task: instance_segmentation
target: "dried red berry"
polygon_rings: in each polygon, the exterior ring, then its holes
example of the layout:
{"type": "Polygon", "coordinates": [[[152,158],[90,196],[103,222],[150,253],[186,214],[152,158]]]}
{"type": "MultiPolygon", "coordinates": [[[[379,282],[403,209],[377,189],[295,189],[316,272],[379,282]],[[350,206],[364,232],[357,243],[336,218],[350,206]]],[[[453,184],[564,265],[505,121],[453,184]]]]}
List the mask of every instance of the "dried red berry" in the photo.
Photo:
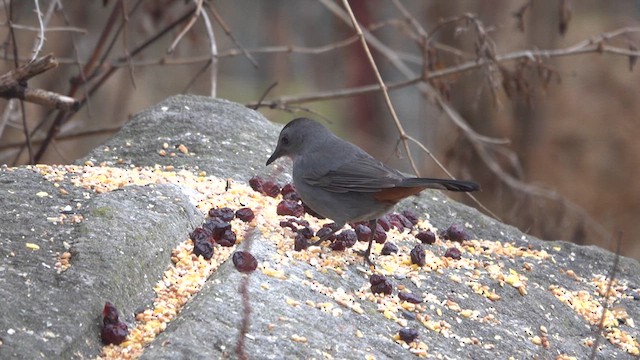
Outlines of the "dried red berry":
{"type": "Polygon", "coordinates": [[[224,231],[225,232],[221,235],[220,239],[216,240],[217,243],[224,247],[230,247],[236,244],[236,234],[230,229],[228,229],[224,231]]]}
{"type": "Polygon", "coordinates": [[[461,242],[465,240],[469,240],[470,238],[469,234],[465,231],[464,227],[457,224],[453,224],[448,228],[440,233],[441,237],[445,239],[457,242],[461,242]]]}
{"type": "Polygon", "coordinates": [[[405,228],[411,229],[414,225],[412,221],[408,219],[405,215],[396,213],[392,214],[392,216],[395,220],[400,221],[405,228]]]}
{"type": "Polygon", "coordinates": [[[452,247],[451,247],[447,249],[444,255],[446,257],[448,257],[457,260],[461,259],[461,252],[458,248],[452,247]]]}
{"type": "Polygon", "coordinates": [[[234,217],[235,213],[234,212],[231,208],[225,207],[221,207],[223,208],[211,208],[208,213],[209,217],[214,218],[216,217],[226,222],[230,222],[234,217]]]}
{"type": "Polygon", "coordinates": [[[287,184],[282,187],[281,192],[283,199],[288,200],[297,201],[301,200],[299,196],[296,191],[296,189],[294,185],[290,183],[287,184]]]}
{"type": "Polygon", "coordinates": [[[244,222],[251,222],[255,217],[253,210],[247,207],[239,209],[235,212],[235,216],[239,219],[244,222]]]}
{"type": "Polygon", "coordinates": [[[201,227],[197,227],[194,231],[190,233],[190,239],[195,242],[200,241],[209,241],[213,240],[213,234],[211,230],[205,229],[201,227]]]}
{"type": "Polygon", "coordinates": [[[424,266],[426,262],[426,254],[424,249],[422,245],[418,244],[411,250],[410,254],[411,260],[413,264],[416,264],[420,266],[424,266]]]}
{"type": "Polygon", "coordinates": [[[254,176],[249,180],[249,184],[251,188],[255,191],[262,193],[263,193],[263,187],[264,181],[261,177],[257,176],[254,176]]]}
{"type": "Polygon", "coordinates": [[[280,194],[280,188],[275,182],[269,181],[265,181],[262,185],[262,189],[264,194],[271,197],[275,198],[276,197],[280,194]]]}
{"type": "Polygon", "coordinates": [[[279,225],[284,228],[288,228],[292,230],[293,231],[297,231],[298,228],[297,227],[290,219],[287,220],[283,220],[279,222],[279,225]]]}
{"type": "Polygon", "coordinates": [[[347,248],[346,244],[342,241],[334,240],[329,246],[332,250],[337,251],[343,251],[347,248]]]}
{"type": "Polygon", "coordinates": [[[412,293],[406,292],[399,292],[398,295],[399,299],[405,301],[416,304],[422,303],[423,299],[417,295],[412,293]]]}
{"type": "Polygon", "coordinates": [[[203,228],[210,231],[214,240],[217,241],[221,238],[224,232],[231,229],[231,224],[222,220],[218,218],[210,218],[203,224],[203,228]]]}
{"type": "Polygon", "coordinates": [[[374,240],[377,243],[382,244],[386,242],[387,236],[386,232],[384,230],[381,225],[377,224],[376,229],[374,240]]]}
{"type": "Polygon", "coordinates": [[[320,239],[333,241],[334,239],[335,241],[335,234],[332,234],[333,230],[331,228],[327,227],[322,227],[316,232],[316,236],[320,238],[320,239]],[[331,234],[330,236],[328,235],[331,234]]]}
{"type": "Polygon", "coordinates": [[[377,224],[383,228],[385,232],[390,230],[391,226],[390,223],[390,219],[388,215],[385,215],[383,216],[377,220],[377,224]]]}
{"type": "Polygon", "coordinates": [[[424,231],[420,231],[417,235],[416,233],[416,238],[422,242],[424,244],[431,244],[435,243],[436,239],[436,237],[434,233],[430,230],[426,230],[424,231]]]}
{"type": "Polygon", "coordinates": [[[419,333],[416,329],[408,328],[403,328],[399,331],[399,335],[400,339],[408,343],[412,342],[418,337],[419,333]]]}
{"type": "Polygon", "coordinates": [[[415,226],[419,221],[418,215],[412,210],[407,209],[407,210],[402,211],[402,215],[403,215],[415,226]]]}
{"type": "Polygon", "coordinates": [[[358,241],[369,241],[369,239],[371,235],[371,230],[368,226],[361,224],[357,224],[359,225],[356,225],[354,230],[355,230],[357,237],[358,241]]]}
{"type": "Polygon", "coordinates": [[[294,244],[294,250],[297,251],[301,251],[305,249],[309,246],[308,239],[301,233],[297,233],[295,237],[294,244]]]}
{"type": "Polygon", "coordinates": [[[342,242],[346,248],[349,248],[355,245],[357,241],[357,237],[355,231],[353,230],[348,229],[341,231],[336,237],[336,242],[342,242]]]}
{"type": "Polygon", "coordinates": [[[119,320],[119,314],[117,309],[111,302],[107,301],[104,306],[103,311],[103,324],[114,323],[118,322],[119,320]]]}
{"type": "Polygon", "coordinates": [[[398,252],[398,247],[394,244],[390,242],[386,242],[383,247],[381,251],[381,255],[390,255],[398,252]]]}
{"type": "Polygon", "coordinates": [[[109,302],[106,302],[103,311],[103,326],[101,330],[101,337],[102,341],[105,345],[112,344],[119,344],[123,342],[128,334],[128,330],[127,325],[123,322],[119,321],[119,315],[117,310],[113,304],[109,302]]]}
{"type": "Polygon", "coordinates": [[[371,285],[371,289],[372,293],[383,293],[387,295],[391,295],[393,287],[390,281],[383,275],[372,274],[369,279],[371,285]]]}
{"type": "Polygon", "coordinates": [[[299,217],[304,215],[304,208],[299,202],[290,200],[282,200],[277,206],[277,215],[285,215],[299,217]]]}
{"type": "Polygon", "coordinates": [[[214,246],[212,242],[208,241],[207,241],[197,240],[199,241],[194,241],[194,243],[193,254],[197,256],[201,256],[205,259],[208,260],[212,258],[214,251],[214,246]]]}
{"type": "Polygon", "coordinates": [[[254,256],[248,252],[242,251],[238,251],[233,254],[232,259],[234,265],[237,270],[241,272],[246,273],[253,272],[257,267],[258,263],[254,256]]]}
{"type": "Polygon", "coordinates": [[[298,228],[297,233],[300,234],[306,238],[304,239],[311,239],[313,236],[314,235],[312,230],[308,227],[301,227],[303,228],[298,228]]]}

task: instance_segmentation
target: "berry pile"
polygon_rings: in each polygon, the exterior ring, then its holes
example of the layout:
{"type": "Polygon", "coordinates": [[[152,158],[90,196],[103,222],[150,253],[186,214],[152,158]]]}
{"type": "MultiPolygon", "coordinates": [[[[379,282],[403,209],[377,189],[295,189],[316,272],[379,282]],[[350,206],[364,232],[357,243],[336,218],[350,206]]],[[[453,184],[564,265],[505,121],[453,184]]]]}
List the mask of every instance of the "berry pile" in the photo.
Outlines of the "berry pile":
{"type": "Polygon", "coordinates": [[[250,208],[241,208],[236,211],[227,207],[209,209],[208,213],[209,217],[201,227],[198,227],[191,232],[190,237],[194,244],[193,253],[197,256],[201,256],[208,261],[213,256],[214,246],[215,243],[225,247],[230,247],[236,244],[236,234],[232,229],[231,220],[237,218],[244,222],[249,222],[253,220],[255,216],[253,212],[250,208]]]}
{"type": "MultiPolygon", "coordinates": [[[[418,215],[414,211],[405,210],[399,213],[391,213],[378,218],[375,229],[370,229],[368,221],[349,224],[353,230],[349,229],[336,233],[335,224],[326,224],[315,233],[318,238],[330,241],[329,247],[335,251],[342,251],[355,245],[357,241],[368,242],[372,231],[375,231],[374,242],[384,245],[380,255],[389,255],[399,252],[398,246],[387,241],[387,232],[395,227],[400,233],[407,229],[411,231],[419,221],[418,215]]],[[[248,181],[253,190],[275,198],[282,194],[282,199],[278,204],[276,210],[278,215],[292,217],[280,222],[280,226],[288,228],[295,232],[294,251],[301,251],[307,248],[314,235],[307,221],[302,219],[305,213],[322,219],[322,217],[306,206],[297,193],[294,185],[290,183],[281,187],[276,183],[256,176],[248,181]]],[[[421,243],[415,246],[410,253],[411,262],[420,266],[425,266],[426,257],[424,245],[434,244],[436,240],[436,235],[431,229],[419,231],[415,236],[421,243]]],[[[458,242],[462,242],[471,238],[462,225],[453,224],[437,234],[443,239],[458,242]]],[[[446,250],[444,256],[455,259],[461,259],[461,253],[459,249],[452,247],[446,250]]]]}

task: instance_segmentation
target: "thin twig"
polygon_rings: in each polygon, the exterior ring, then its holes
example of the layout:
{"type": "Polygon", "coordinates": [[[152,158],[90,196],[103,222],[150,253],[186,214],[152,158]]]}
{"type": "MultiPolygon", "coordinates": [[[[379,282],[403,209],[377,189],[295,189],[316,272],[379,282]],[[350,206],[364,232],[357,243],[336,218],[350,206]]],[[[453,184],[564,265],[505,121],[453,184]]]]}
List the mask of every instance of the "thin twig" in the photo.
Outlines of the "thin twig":
{"type": "MultiPolygon", "coordinates": [[[[63,27],[45,27],[43,32],[75,32],[83,34],[89,33],[86,29],[69,26],[65,26],[63,27]]],[[[36,32],[40,32],[40,28],[36,27],[18,24],[14,24],[10,25],[9,24],[0,22],[0,27],[6,26],[10,26],[15,29],[36,32]]]]}
{"type": "MultiPolygon", "coordinates": [[[[45,38],[44,27],[45,27],[41,11],[40,12],[39,0],[33,0],[34,2],[36,17],[38,21],[39,27],[38,25],[39,32],[38,30],[37,40],[32,50],[31,61],[35,60],[40,52],[43,46],[45,38]]],[[[50,10],[55,6],[55,2],[50,2],[50,10]]]]}
{"type": "Polygon", "coordinates": [[[122,20],[122,32],[123,48],[124,56],[128,64],[129,73],[129,77],[131,81],[133,88],[136,89],[135,74],[135,68],[133,64],[132,58],[129,53],[128,48],[129,48],[128,41],[128,34],[129,16],[126,10],[126,6],[125,1],[119,0],[119,4],[121,8],[122,20]]]}
{"type": "Polygon", "coordinates": [[[204,21],[207,34],[209,40],[211,61],[210,63],[211,67],[210,76],[210,96],[215,99],[217,92],[217,80],[218,68],[217,45],[214,31],[208,14],[206,11],[202,11],[201,14],[204,21]]]}
{"type": "Polygon", "coordinates": [[[184,27],[180,32],[168,49],[167,54],[173,53],[178,44],[186,34],[193,26],[200,15],[202,8],[203,0],[194,0],[196,7],[195,11],[192,16],[184,27]]]}
{"type": "MultiPolygon", "coordinates": [[[[195,9],[190,9],[177,19],[172,22],[156,34],[131,51],[130,55],[135,56],[171,30],[176,26],[184,21],[192,15],[195,9]]],[[[35,157],[37,162],[42,157],[47,147],[58,132],[62,124],[69,119],[69,116],[63,113],[59,113],[54,120],[41,147],[39,149],[35,157]]],[[[102,73],[101,71],[102,76],[96,80],[92,87],[86,91],[85,97],[80,99],[80,106],[84,105],[92,94],[103,85],[102,84],[118,69],[114,67],[110,67],[102,73]]],[[[143,2],[139,0],[130,12],[131,13],[143,2]]]]}
{"type": "MultiPolygon", "coordinates": [[[[34,164],[34,158],[32,146],[31,141],[30,131],[27,123],[25,111],[24,102],[20,99],[21,114],[22,120],[23,130],[28,151],[29,164],[34,164]]],[[[18,46],[16,40],[15,33],[11,27],[9,28],[10,38],[12,43],[12,47],[13,55],[15,59],[14,64],[15,69],[16,79],[21,79],[18,74],[20,68],[17,61],[18,57],[18,46]]],[[[5,10],[9,15],[8,22],[11,24],[13,20],[13,1],[10,1],[8,9],[7,10],[6,0],[4,2],[5,10]]],[[[13,164],[15,165],[17,161],[17,158],[15,158],[13,164]]]]}
{"type": "Polygon", "coordinates": [[[256,68],[258,68],[258,63],[248,50],[242,46],[233,35],[230,29],[223,20],[221,16],[220,16],[211,2],[205,2],[204,4],[211,13],[217,22],[226,34],[238,48],[241,52],[252,64],[256,68]]]}
{"type": "MultiPolygon", "coordinates": [[[[423,150],[450,178],[455,179],[455,178],[438,159],[434,156],[430,150],[419,141],[411,136],[407,135],[407,138],[423,150]]],[[[470,193],[465,194],[477,205],[486,212],[497,220],[502,221],[500,217],[488,208],[477,199],[474,195],[470,193]]]]}

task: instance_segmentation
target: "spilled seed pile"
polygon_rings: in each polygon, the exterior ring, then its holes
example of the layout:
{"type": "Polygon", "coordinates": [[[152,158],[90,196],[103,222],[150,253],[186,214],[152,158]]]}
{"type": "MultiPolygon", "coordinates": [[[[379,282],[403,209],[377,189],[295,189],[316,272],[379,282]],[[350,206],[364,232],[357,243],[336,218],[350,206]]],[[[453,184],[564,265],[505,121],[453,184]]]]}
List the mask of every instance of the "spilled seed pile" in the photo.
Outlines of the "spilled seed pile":
{"type": "MultiPolygon", "coordinates": [[[[288,280],[287,268],[296,261],[309,263],[316,270],[307,270],[300,284],[326,296],[327,301],[320,303],[302,299],[287,299],[288,306],[308,306],[323,310],[330,316],[339,316],[344,310],[364,314],[363,304],[370,302],[397,328],[410,325],[401,312],[411,312],[423,327],[445,337],[455,336],[456,322],[451,323],[442,316],[444,310],[455,311],[457,321],[476,321],[499,327],[499,322],[491,311],[464,308],[451,298],[440,298],[427,292],[412,292],[400,284],[391,290],[391,294],[375,293],[369,281],[363,280],[361,287],[356,289],[333,288],[314,279],[315,273],[330,270],[343,275],[349,266],[358,266],[366,274],[409,279],[418,290],[429,279],[430,273],[451,274],[448,279],[498,304],[501,300],[496,288],[511,287],[521,296],[526,297],[528,293],[528,273],[533,271],[540,262],[554,261],[553,256],[544,250],[523,248],[507,242],[472,239],[459,242],[447,240],[438,235],[434,244],[424,246],[421,256],[425,265],[416,264],[410,251],[421,242],[416,235],[427,230],[439,233],[426,219],[420,219],[415,226],[401,232],[392,227],[387,233],[387,243],[413,245],[397,245],[397,251],[381,257],[382,244],[374,243],[373,252],[378,267],[363,269],[362,258],[355,252],[367,248],[364,241],[342,251],[334,251],[328,246],[313,246],[301,251],[294,251],[296,232],[279,224],[289,218],[276,215],[276,209],[282,198],[266,196],[251,189],[248,185],[184,170],[175,172],[172,167],[134,168],[118,168],[89,164],[85,166],[35,166],[44,178],[54,183],[62,195],[66,195],[59,183],[64,181],[97,193],[104,193],[126,186],[170,183],[190,188],[189,195],[204,214],[212,208],[238,208],[240,204],[253,210],[256,217],[248,223],[235,218],[231,222],[239,245],[251,229],[257,229],[263,236],[262,241],[272,241],[278,250],[274,257],[258,264],[258,271],[276,279],[288,280]],[[526,259],[522,268],[512,268],[506,259],[526,259]],[[450,249],[455,256],[441,255],[450,249]],[[451,269],[462,271],[447,272],[451,269]]],[[[107,345],[103,349],[100,359],[134,359],[141,355],[145,348],[180,312],[189,299],[200,291],[209,276],[233,254],[236,246],[228,247],[216,246],[212,258],[208,260],[193,254],[193,241],[185,233],[185,241],[172,250],[167,269],[154,287],[156,295],[152,308],[136,315],[136,323],[129,327],[129,335],[118,345],[107,345]]],[[[552,285],[547,289],[559,300],[558,305],[565,304],[591,324],[598,325],[602,318],[604,297],[608,289],[606,277],[597,274],[593,279],[581,279],[569,269],[564,275],[589,285],[583,291],[575,291],[552,285]]],[[[604,337],[611,343],[632,355],[640,355],[638,340],[625,331],[625,327],[636,327],[624,309],[609,306],[603,317],[604,337]]],[[[421,357],[430,356],[428,343],[422,342],[415,329],[406,329],[386,334],[411,353],[421,357]]],[[[554,338],[542,325],[539,329],[528,330],[528,340],[540,347],[549,348],[554,338]]],[[[615,281],[609,289],[608,302],[613,305],[631,292],[626,283],[615,281]]],[[[500,339],[459,338],[460,342],[481,346],[489,351],[500,339]]],[[[57,269],[60,273],[74,265],[68,252],[58,257],[57,269]]],[[[301,217],[315,230],[330,222],[306,214],[301,217]]],[[[62,214],[58,222],[82,222],[82,217],[62,214]]],[[[295,334],[290,341],[306,343],[307,338],[295,334]]],[[[592,347],[594,339],[586,337],[582,345],[592,347]]],[[[568,355],[559,354],[558,359],[570,359],[568,355]]],[[[269,284],[262,284],[261,288],[268,291],[269,284]]],[[[362,332],[358,331],[354,335],[362,338],[362,332]]]]}

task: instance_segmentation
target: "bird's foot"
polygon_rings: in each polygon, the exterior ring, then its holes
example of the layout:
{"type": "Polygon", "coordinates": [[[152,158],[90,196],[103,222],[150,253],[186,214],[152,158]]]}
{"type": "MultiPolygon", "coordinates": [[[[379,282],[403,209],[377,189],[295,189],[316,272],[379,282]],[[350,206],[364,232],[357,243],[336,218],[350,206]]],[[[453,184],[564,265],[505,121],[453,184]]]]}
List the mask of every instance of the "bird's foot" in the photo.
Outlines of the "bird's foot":
{"type": "Polygon", "coordinates": [[[376,268],[376,266],[374,262],[370,259],[370,249],[366,250],[358,251],[355,251],[355,253],[363,257],[366,264],[374,268],[376,268]]]}

